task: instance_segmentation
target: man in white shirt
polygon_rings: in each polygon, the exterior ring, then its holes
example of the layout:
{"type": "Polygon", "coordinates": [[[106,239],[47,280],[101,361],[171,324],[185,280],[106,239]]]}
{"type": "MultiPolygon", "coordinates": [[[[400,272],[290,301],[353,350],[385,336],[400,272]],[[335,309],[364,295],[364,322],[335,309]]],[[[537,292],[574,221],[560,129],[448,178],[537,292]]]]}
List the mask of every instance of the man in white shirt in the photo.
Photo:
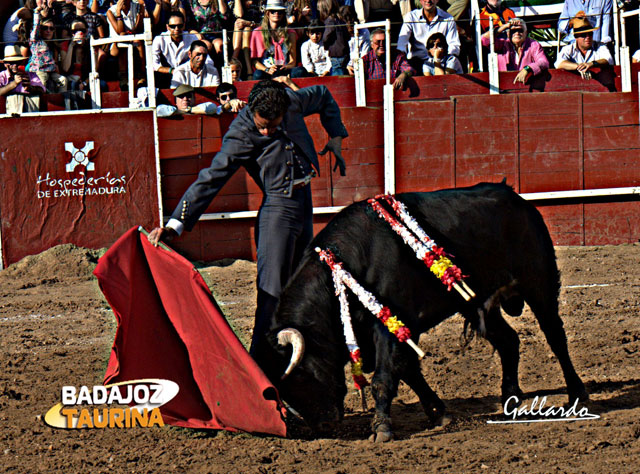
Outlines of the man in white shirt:
{"type": "Polygon", "coordinates": [[[218,86],[220,82],[218,71],[212,63],[207,63],[208,51],[206,44],[201,41],[197,40],[193,42],[192,41],[188,55],[190,60],[186,63],[181,65],[174,70],[171,82],[171,88],[175,88],[182,84],[187,84],[193,87],[205,87],[218,86]]]}
{"type": "Polygon", "coordinates": [[[437,7],[438,0],[419,0],[423,8],[414,10],[403,17],[404,22],[401,28],[397,43],[397,50],[407,54],[410,64],[418,71],[422,71],[422,62],[429,57],[426,47],[427,41],[433,33],[439,32],[445,35],[448,45],[449,53],[458,57],[461,45],[455,21],[451,15],[437,7]]]}
{"type": "Polygon", "coordinates": [[[574,18],[568,23],[572,29],[575,42],[563,47],[559,54],[555,64],[556,69],[561,69],[569,71],[577,71],[583,78],[587,80],[592,78],[592,68],[598,68],[607,67],[613,64],[613,59],[607,46],[599,43],[593,40],[594,32],[597,28],[593,27],[587,18],[581,15],[574,18]]]}
{"type": "MultiPolygon", "coordinates": [[[[174,70],[189,60],[189,49],[193,41],[204,39],[200,34],[184,34],[185,20],[183,14],[179,11],[173,11],[170,15],[167,24],[167,30],[168,34],[164,33],[155,37],[152,44],[153,58],[153,69],[157,73],[156,80],[165,81],[166,87],[169,83],[174,70]]],[[[213,64],[210,58],[207,58],[207,62],[213,64]]],[[[206,46],[210,49],[210,45],[206,46]]]]}

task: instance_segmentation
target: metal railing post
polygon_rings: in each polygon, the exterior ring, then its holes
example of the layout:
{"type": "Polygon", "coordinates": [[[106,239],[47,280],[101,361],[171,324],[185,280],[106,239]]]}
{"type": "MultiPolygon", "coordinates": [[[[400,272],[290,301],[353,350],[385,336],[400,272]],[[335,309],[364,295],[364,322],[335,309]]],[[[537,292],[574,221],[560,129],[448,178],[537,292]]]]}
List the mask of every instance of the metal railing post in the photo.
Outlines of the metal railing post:
{"type": "Polygon", "coordinates": [[[489,74],[490,94],[495,95],[500,93],[499,86],[499,76],[497,56],[495,52],[494,35],[494,31],[493,18],[491,17],[489,18],[490,26],[490,43],[489,66],[489,74]]]}

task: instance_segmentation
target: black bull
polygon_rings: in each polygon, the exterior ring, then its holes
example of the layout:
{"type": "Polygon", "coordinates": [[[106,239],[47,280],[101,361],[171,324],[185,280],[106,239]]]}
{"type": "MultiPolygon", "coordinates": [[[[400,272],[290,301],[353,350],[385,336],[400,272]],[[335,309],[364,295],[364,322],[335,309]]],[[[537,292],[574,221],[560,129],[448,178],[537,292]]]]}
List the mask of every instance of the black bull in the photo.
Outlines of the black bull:
{"type": "MultiPolygon", "coordinates": [[[[519,337],[502,316],[500,307],[511,316],[521,315],[525,300],[533,312],[563,371],[570,400],[587,400],[587,393],[570,360],[563,324],[558,313],[559,276],[552,242],[540,213],[505,184],[480,184],[476,186],[426,193],[406,193],[397,196],[430,237],[453,256],[453,261],[461,268],[477,297],[466,303],[456,291],[448,291],[389,226],[365,201],[352,204],[340,212],[317,236],[306,250],[298,269],[283,292],[268,333],[257,346],[255,358],[280,391],[282,397],[314,427],[341,418],[346,390],[344,367],[349,358],[340,317],[339,305],[329,267],[319,259],[314,247],[328,248],[361,285],[371,292],[409,327],[416,342],[421,334],[459,311],[475,330],[482,324],[479,309],[486,327],[485,337],[498,351],[502,364],[502,402],[514,395],[523,400],[518,380],[519,337]],[[281,380],[292,350],[277,343],[276,334],[289,326],[303,335],[305,347],[301,360],[288,377],[281,380]]],[[[436,424],[445,413],[444,405],[422,376],[416,354],[406,343],[400,343],[347,289],[354,331],[362,354],[365,373],[373,370],[372,393],[375,400],[374,433],[385,441],[391,436],[390,407],[401,379],[414,390],[431,422],[436,424]]]]}

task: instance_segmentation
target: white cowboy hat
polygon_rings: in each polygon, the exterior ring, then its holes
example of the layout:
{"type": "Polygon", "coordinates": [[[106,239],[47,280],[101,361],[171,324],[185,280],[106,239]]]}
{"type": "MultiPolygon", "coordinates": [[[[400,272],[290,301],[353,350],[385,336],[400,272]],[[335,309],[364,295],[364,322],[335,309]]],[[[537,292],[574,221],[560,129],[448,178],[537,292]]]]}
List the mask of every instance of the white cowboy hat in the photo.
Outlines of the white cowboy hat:
{"type": "Polygon", "coordinates": [[[4,62],[14,62],[27,60],[28,58],[22,55],[18,46],[14,45],[7,45],[4,49],[4,62]]]}

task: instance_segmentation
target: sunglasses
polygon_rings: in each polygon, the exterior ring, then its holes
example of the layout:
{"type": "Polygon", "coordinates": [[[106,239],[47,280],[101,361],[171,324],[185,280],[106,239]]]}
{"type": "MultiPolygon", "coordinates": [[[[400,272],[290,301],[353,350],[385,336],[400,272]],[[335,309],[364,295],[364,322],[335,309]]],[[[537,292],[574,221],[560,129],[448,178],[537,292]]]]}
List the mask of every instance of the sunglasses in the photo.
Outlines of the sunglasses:
{"type": "Polygon", "coordinates": [[[170,24],[166,25],[171,29],[181,28],[180,29],[184,28],[184,24],[183,23],[181,24],[176,24],[172,25],[170,24]]]}
{"type": "Polygon", "coordinates": [[[235,94],[231,93],[224,93],[219,95],[219,99],[222,100],[228,100],[235,99],[235,94]]]}
{"type": "Polygon", "coordinates": [[[511,34],[513,34],[518,33],[523,34],[524,31],[521,29],[511,29],[511,34]]]}
{"type": "Polygon", "coordinates": [[[277,15],[284,15],[284,10],[267,10],[270,14],[277,15]]]}
{"type": "Polygon", "coordinates": [[[591,37],[593,36],[593,32],[589,32],[585,33],[580,33],[574,34],[574,38],[578,38],[591,37]]]}
{"type": "Polygon", "coordinates": [[[55,31],[56,29],[56,27],[54,26],[48,26],[44,25],[40,27],[42,31],[55,31]]]}
{"type": "Polygon", "coordinates": [[[85,28],[77,28],[70,30],[74,33],[82,32],[84,33],[88,30],[85,28]]]}
{"type": "Polygon", "coordinates": [[[370,43],[373,45],[383,45],[385,44],[385,40],[381,40],[377,41],[373,40],[370,43]]]}

